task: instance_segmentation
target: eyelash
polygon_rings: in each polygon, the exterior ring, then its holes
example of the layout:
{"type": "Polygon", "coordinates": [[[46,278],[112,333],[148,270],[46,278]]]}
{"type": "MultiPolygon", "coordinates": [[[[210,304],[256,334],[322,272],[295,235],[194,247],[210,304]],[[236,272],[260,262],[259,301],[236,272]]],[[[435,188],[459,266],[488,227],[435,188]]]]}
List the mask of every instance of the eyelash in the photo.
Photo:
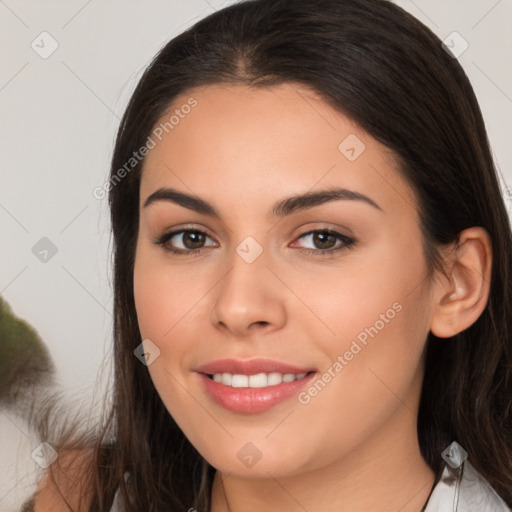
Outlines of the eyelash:
{"type": "MultiPolygon", "coordinates": [[[[315,229],[301,234],[297,239],[303,238],[306,236],[317,233],[325,233],[334,236],[343,243],[334,248],[326,249],[311,249],[305,248],[299,249],[304,252],[315,255],[326,255],[326,256],[346,250],[354,246],[357,241],[353,238],[349,237],[331,229],[315,229]]],[[[152,242],[155,244],[162,247],[164,251],[182,256],[189,256],[192,254],[197,255],[203,252],[207,248],[203,247],[198,249],[177,249],[167,246],[166,243],[174,236],[181,233],[200,233],[209,238],[207,234],[203,231],[195,229],[182,229],[167,233],[152,242]]]]}

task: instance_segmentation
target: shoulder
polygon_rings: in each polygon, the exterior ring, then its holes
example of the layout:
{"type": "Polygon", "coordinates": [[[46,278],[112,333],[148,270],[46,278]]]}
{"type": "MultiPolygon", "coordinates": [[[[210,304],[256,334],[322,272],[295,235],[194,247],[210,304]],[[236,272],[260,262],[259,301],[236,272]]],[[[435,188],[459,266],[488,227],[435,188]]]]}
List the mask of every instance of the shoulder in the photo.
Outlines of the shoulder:
{"type": "Polygon", "coordinates": [[[92,476],[91,471],[93,459],[93,449],[76,449],[60,453],[58,457],[44,473],[36,491],[29,501],[25,503],[22,512],[76,512],[88,512],[92,498],[92,476]]]}

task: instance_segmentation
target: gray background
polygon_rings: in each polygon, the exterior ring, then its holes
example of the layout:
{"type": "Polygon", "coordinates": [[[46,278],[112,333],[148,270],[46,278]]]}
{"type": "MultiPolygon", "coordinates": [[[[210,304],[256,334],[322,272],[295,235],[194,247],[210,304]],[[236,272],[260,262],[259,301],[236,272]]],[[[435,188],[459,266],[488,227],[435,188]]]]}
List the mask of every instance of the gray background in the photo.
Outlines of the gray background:
{"type": "MultiPolygon", "coordinates": [[[[107,201],[94,199],[92,189],[105,183],[117,124],[139,75],[163,43],[215,9],[233,3],[210,0],[163,1],[91,0],[44,1],[0,0],[0,44],[1,52],[0,83],[0,160],[1,177],[0,200],[0,294],[10,303],[15,314],[31,322],[46,343],[57,366],[57,379],[66,395],[89,405],[101,398],[110,371],[111,287],[109,232],[107,201]],[[42,237],[50,238],[58,252],[44,263],[31,250],[42,237]],[[41,52],[51,50],[52,38],[59,48],[45,59],[31,47],[32,43],[41,52]],[[39,36],[46,30],[51,36],[39,36]]],[[[449,1],[445,0],[396,1],[444,39],[449,36],[460,50],[460,43],[450,35],[456,30],[469,45],[459,58],[471,81],[481,105],[504,191],[512,182],[512,0],[449,1]]],[[[15,510],[29,491],[39,468],[30,456],[37,445],[20,417],[0,409],[0,512],[15,510]]],[[[509,213],[512,209],[510,194],[505,194],[509,213]]]]}

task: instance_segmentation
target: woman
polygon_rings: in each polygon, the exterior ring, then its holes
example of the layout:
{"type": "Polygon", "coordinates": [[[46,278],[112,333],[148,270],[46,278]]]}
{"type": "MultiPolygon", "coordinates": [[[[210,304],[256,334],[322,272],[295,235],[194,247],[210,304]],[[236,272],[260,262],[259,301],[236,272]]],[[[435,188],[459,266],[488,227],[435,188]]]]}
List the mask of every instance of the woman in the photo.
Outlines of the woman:
{"type": "Polygon", "coordinates": [[[242,2],[212,14],[165,45],[144,73],[121,121],[108,184],[114,243],[115,388],[110,416],[96,438],[71,434],[53,443],[60,455],[36,495],[35,510],[213,511],[293,510],[384,511],[508,510],[512,503],[511,425],[512,345],[510,322],[512,312],[511,231],[478,104],[463,69],[432,32],[397,6],[382,0],[259,0],[242,2]]]}

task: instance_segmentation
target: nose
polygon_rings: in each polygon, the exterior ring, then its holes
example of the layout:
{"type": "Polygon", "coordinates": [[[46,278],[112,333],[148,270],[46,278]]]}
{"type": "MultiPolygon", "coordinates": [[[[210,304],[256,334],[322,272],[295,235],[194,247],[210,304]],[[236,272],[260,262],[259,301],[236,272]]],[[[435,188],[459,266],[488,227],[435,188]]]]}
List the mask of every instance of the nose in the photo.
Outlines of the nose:
{"type": "Polygon", "coordinates": [[[215,328],[230,334],[237,338],[245,338],[261,332],[269,332],[280,328],[286,323],[286,310],[285,306],[286,288],[267,266],[269,262],[265,251],[254,261],[248,262],[234,250],[229,262],[229,269],[215,288],[214,302],[211,313],[211,320],[215,328]]]}

